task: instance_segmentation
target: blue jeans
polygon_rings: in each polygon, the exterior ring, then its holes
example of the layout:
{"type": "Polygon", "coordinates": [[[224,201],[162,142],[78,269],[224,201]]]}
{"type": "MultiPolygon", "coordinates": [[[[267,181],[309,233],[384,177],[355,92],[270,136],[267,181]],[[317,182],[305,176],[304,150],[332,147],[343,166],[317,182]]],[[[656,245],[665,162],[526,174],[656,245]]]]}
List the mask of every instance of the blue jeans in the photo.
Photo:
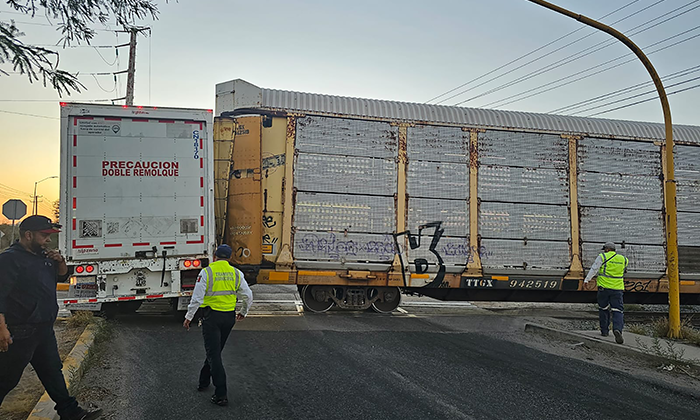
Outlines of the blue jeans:
{"type": "Polygon", "coordinates": [[[63,417],[69,417],[77,415],[81,410],[75,398],[69,395],[62,371],[62,364],[59,354],[52,324],[37,324],[33,325],[10,326],[9,329],[13,336],[13,342],[7,352],[0,353],[0,405],[4,398],[18,383],[27,364],[31,363],[37,375],[51,398],[56,403],[55,410],[63,417]]]}
{"type": "Polygon", "coordinates": [[[623,290],[617,290],[598,287],[597,299],[599,307],[599,314],[600,328],[601,332],[605,334],[609,332],[610,319],[612,318],[613,330],[617,330],[622,331],[624,326],[623,313],[623,290]]]}

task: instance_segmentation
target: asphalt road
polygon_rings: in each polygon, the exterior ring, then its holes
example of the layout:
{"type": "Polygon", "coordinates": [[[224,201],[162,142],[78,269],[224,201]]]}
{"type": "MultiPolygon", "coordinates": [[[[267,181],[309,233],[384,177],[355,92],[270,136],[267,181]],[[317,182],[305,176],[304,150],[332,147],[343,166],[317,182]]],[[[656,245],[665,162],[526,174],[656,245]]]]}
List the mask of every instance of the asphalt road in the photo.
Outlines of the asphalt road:
{"type": "Polygon", "coordinates": [[[573,359],[555,356],[500,338],[522,331],[522,321],[517,318],[483,314],[463,307],[460,313],[433,315],[428,313],[412,314],[410,310],[392,315],[339,312],[278,316],[271,314],[254,315],[237,324],[223,353],[228,376],[230,406],[221,408],[208,402],[213,391],[197,393],[197,375],[205,354],[199,328],[186,332],[179,323],[166,316],[153,315],[122,317],[115,326],[115,335],[103,357],[103,362],[88,373],[87,380],[94,396],[112,419],[198,419],[221,418],[256,419],[385,419],[390,420],[433,419],[697,419],[700,412],[700,401],[654,382],[573,359]]]}

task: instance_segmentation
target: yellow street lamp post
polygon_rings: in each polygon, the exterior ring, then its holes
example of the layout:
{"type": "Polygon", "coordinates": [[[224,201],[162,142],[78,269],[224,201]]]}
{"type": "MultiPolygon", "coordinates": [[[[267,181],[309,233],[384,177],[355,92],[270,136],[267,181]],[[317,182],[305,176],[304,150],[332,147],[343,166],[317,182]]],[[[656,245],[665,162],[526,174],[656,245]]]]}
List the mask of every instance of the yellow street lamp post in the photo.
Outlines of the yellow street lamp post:
{"type": "Polygon", "coordinates": [[[677,227],[676,183],[674,172],[674,157],[673,153],[674,147],[670,107],[661,79],[648,58],[635,43],[617,30],[585,16],[570,11],[545,1],[539,0],[528,0],[532,2],[605,32],[611,35],[629,47],[642,62],[649,73],[657,89],[663,111],[665,128],[666,171],[664,178],[666,195],[664,195],[666,215],[666,228],[667,250],[666,255],[669,286],[668,296],[669,304],[669,338],[680,338],[680,308],[677,227]]]}

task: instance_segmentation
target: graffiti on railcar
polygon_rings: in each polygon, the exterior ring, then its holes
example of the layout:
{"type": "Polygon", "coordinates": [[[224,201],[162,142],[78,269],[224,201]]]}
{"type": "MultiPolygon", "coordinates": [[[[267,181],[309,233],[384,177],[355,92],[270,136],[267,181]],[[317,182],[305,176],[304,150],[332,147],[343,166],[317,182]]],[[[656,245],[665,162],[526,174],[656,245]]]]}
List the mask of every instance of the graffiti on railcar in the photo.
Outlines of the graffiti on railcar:
{"type": "Polygon", "coordinates": [[[304,234],[299,240],[296,248],[300,251],[310,253],[315,256],[337,260],[351,256],[356,257],[360,256],[371,257],[375,260],[380,261],[391,261],[396,253],[395,244],[390,235],[385,235],[379,240],[372,240],[348,239],[343,235],[338,235],[332,231],[324,234],[310,233],[304,234]]]}
{"type": "MultiPolygon", "coordinates": [[[[444,232],[442,228],[442,221],[435,221],[419,226],[417,234],[412,234],[410,230],[394,234],[395,248],[400,250],[398,238],[402,236],[407,236],[409,241],[409,245],[412,250],[420,248],[423,229],[434,229],[430,242],[429,248],[429,252],[433,254],[437,259],[438,271],[433,281],[423,287],[439,287],[442,283],[445,275],[446,269],[443,258],[437,250],[438,245],[444,232]]],[[[426,258],[416,258],[413,262],[416,274],[425,274],[428,270],[429,264],[426,258]]],[[[405,272],[402,254],[398,253],[401,263],[402,273],[405,279],[405,272]]]]}
{"type": "Polygon", "coordinates": [[[650,287],[652,280],[648,280],[644,281],[634,280],[636,281],[624,281],[625,291],[638,292],[651,292],[650,287]]]}

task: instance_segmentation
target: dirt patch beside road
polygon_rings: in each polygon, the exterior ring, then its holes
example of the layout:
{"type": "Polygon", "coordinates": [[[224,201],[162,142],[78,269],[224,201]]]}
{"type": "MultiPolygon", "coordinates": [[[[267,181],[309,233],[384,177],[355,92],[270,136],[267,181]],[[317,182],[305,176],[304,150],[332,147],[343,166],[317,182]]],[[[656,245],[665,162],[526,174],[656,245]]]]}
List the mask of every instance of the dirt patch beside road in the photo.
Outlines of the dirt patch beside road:
{"type": "MultiPolygon", "coordinates": [[[[7,420],[25,420],[45,391],[34,370],[31,365],[27,366],[19,383],[7,396],[4,400],[0,409],[0,418],[7,420]]],[[[86,325],[76,325],[69,323],[64,319],[58,319],[54,325],[54,330],[56,335],[58,346],[60,356],[62,360],[69,354],[86,325]]]]}

